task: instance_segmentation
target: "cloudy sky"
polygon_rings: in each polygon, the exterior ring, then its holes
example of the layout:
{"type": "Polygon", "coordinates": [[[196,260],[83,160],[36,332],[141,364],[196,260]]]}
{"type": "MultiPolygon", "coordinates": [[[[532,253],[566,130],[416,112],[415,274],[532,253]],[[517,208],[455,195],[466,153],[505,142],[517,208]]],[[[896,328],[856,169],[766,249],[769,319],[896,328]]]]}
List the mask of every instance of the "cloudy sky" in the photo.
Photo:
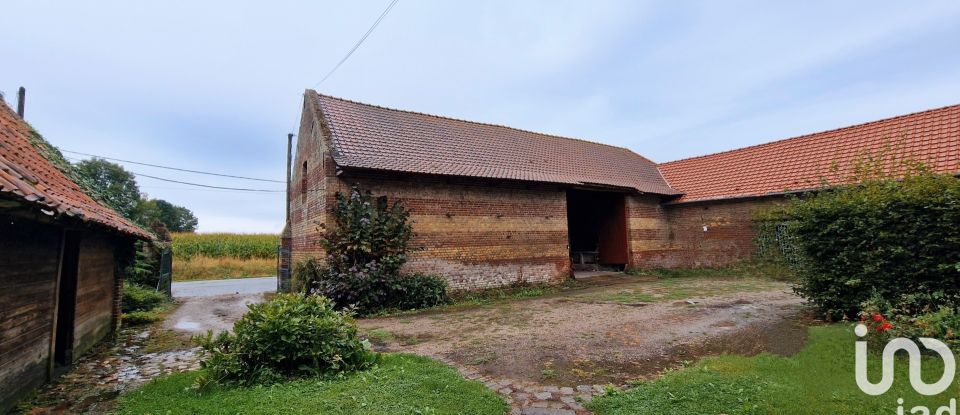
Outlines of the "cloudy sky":
{"type": "MultiPolygon", "coordinates": [[[[284,178],[286,135],[297,121],[303,89],[316,87],[320,92],[370,103],[499,124],[620,145],[660,162],[714,152],[960,102],[960,2],[828,1],[779,2],[759,1],[644,2],[636,1],[482,1],[402,0],[354,55],[322,85],[315,84],[337,63],[384,9],[389,0],[347,2],[291,1],[251,2],[242,1],[80,2],[31,0],[5,3],[0,21],[0,89],[12,103],[19,85],[27,88],[26,118],[51,142],[62,149],[185,168],[273,179],[284,178]]],[[[283,221],[283,194],[203,190],[141,177],[139,181],[145,193],[191,208],[200,219],[200,231],[279,232],[283,221]]],[[[240,181],[130,165],[135,172],[178,180],[225,186],[281,190],[283,184],[240,181]]]]}

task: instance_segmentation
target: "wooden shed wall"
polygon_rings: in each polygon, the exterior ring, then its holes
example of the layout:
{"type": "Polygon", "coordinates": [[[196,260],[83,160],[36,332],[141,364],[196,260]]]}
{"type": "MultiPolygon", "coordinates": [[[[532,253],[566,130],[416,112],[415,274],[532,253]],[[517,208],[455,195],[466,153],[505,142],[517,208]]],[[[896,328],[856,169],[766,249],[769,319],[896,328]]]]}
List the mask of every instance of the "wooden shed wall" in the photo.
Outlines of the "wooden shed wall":
{"type": "Polygon", "coordinates": [[[55,289],[58,273],[61,230],[55,227],[38,225],[22,220],[0,216],[0,413],[4,413],[20,396],[43,382],[47,379],[55,301],[55,289]]]}
{"type": "Polygon", "coordinates": [[[114,295],[115,263],[113,245],[112,241],[97,234],[86,234],[81,240],[80,247],[74,337],[74,356],[79,357],[102,339],[111,331],[113,318],[112,313],[114,295]]]}

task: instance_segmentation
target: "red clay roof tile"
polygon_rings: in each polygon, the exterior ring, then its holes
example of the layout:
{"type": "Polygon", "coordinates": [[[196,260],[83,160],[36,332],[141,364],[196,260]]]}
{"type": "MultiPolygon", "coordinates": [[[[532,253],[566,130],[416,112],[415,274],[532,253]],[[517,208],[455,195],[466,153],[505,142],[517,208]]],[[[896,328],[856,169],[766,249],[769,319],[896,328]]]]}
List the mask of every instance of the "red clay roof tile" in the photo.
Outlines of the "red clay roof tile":
{"type": "Polygon", "coordinates": [[[568,184],[594,184],[636,189],[641,192],[665,195],[679,195],[678,191],[668,186],[654,163],[627,149],[581,140],[537,133],[501,126],[467,121],[420,113],[391,109],[323,95],[308,89],[307,98],[315,100],[322,119],[332,134],[334,160],[340,167],[383,170],[413,173],[490,178],[568,184]]]}
{"type": "Polygon", "coordinates": [[[889,164],[883,167],[896,173],[897,166],[891,164],[906,160],[922,162],[935,171],[943,173],[960,173],[960,104],[837,129],[719,153],[659,164],[659,168],[670,185],[685,193],[677,202],[684,202],[760,196],[785,192],[821,188],[823,183],[842,184],[850,182],[855,165],[865,157],[881,155],[889,164]]]}
{"type": "Polygon", "coordinates": [[[22,120],[4,103],[0,102],[0,163],[0,194],[8,194],[52,212],[56,215],[64,215],[111,228],[123,233],[143,238],[152,238],[150,234],[127,220],[110,208],[99,203],[86,194],[60,170],[44,157],[30,141],[31,127],[22,120]]]}

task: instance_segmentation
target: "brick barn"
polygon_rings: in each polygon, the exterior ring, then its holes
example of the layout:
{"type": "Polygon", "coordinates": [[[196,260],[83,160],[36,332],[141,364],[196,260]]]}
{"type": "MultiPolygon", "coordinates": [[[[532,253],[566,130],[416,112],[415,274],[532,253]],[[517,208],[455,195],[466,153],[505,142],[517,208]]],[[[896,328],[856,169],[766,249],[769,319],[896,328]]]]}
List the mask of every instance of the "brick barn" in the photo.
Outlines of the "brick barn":
{"type": "Polygon", "coordinates": [[[0,245],[0,413],[6,413],[20,397],[38,385],[65,371],[73,361],[109,334],[118,325],[122,282],[122,259],[132,255],[135,240],[150,238],[148,234],[84,193],[55,163],[65,163],[59,153],[43,141],[36,132],[0,100],[0,245]]]}
{"type": "Polygon", "coordinates": [[[308,257],[322,257],[320,225],[331,223],[330,210],[335,193],[347,191],[352,184],[402,202],[410,209],[416,235],[413,245],[424,248],[412,254],[406,269],[443,275],[454,289],[478,289],[520,282],[555,283],[569,277],[578,269],[602,268],[722,266],[748,257],[754,252],[753,216],[759,206],[779,201],[789,193],[817,189],[824,177],[838,184],[856,157],[892,146],[897,155],[914,157],[941,172],[960,172],[960,105],[659,165],[627,149],[581,140],[359,103],[306,90],[288,197],[289,218],[283,241],[291,256],[282,258],[281,270],[308,257]]]}

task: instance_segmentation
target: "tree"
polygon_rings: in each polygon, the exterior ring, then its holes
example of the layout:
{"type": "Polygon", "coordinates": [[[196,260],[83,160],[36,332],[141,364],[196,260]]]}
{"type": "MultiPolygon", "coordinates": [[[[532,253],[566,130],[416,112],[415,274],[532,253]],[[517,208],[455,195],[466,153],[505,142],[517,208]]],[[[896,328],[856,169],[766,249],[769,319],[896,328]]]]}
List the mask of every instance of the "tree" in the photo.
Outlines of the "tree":
{"type": "Polygon", "coordinates": [[[86,179],[99,199],[125,217],[133,219],[142,197],[133,174],[127,171],[120,165],[101,159],[93,159],[80,161],[75,166],[79,174],[86,179]]]}
{"type": "Polygon", "coordinates": [[[124,169],[121,165],[101,159],[95,158],[78,162],[75,166],[76,170],[83,179],[88,182],[96,196],[102,201],[125,217],[145,227],[155,228],[157,223],[163,224],[165,228],[172,232],[194,232],[198,224],[198,220],[190,210],[182,206],[178,206],[161,199],[151,199],[140,191],[134,175],[124,169]]]}
{"type": "Polygon", "coordinates": [[[154,201],[159,212],[159,221],[164,224],[169,231],[174,232],[194,232],[198,224],[198,220],[190,210],[181,206],[174,205],[164,200],[156,199],[154,201]]]}

